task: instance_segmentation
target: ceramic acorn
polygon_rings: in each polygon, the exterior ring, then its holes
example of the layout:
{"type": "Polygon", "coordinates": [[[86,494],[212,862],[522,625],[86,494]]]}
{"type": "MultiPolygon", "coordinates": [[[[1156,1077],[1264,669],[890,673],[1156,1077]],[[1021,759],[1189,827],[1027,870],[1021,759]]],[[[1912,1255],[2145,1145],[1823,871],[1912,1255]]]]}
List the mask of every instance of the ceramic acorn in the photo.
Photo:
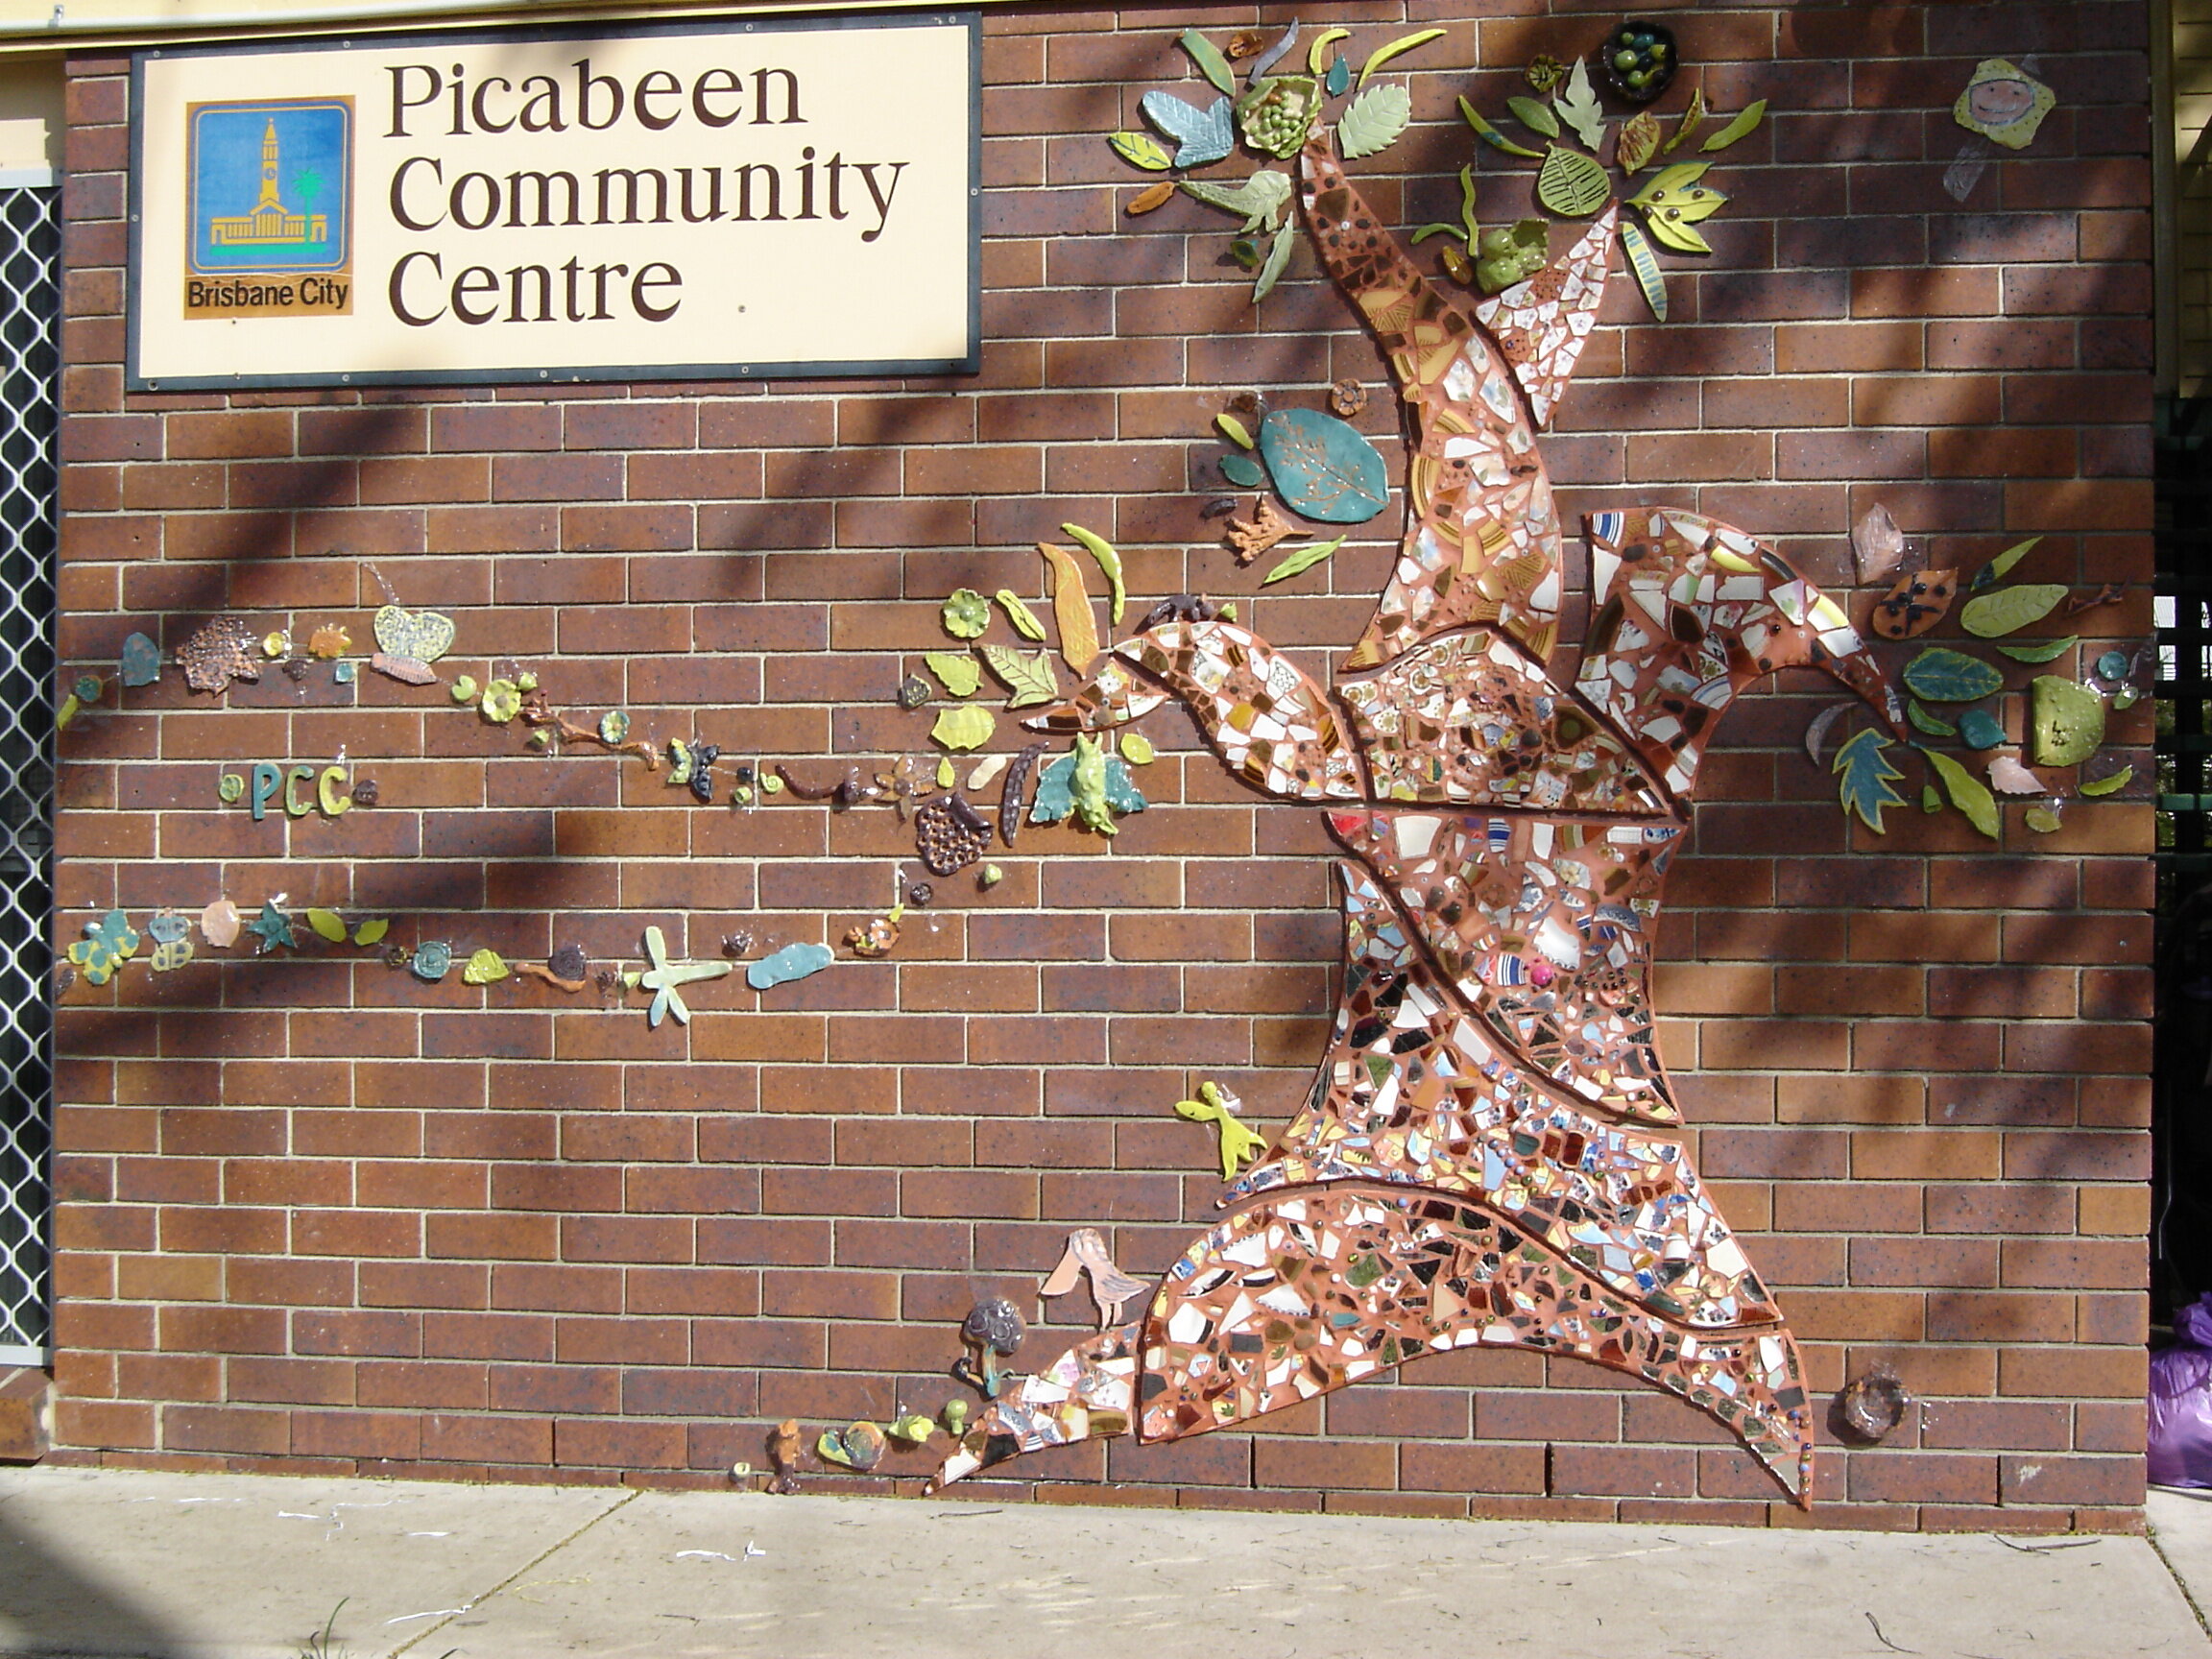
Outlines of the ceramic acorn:
{"type": "MultiPolygon", "coordinates": [[[[1163,614],[1100,657],[1072,695],[1028,720],[1044,732],[1101,733],[1175,700],[1239,781],[1273,800],[1316,805],[1346,854],[1335,866],[1346,937],[1343,1001],[1307,1105],[1224,1191],[1225,1218],[1180,1252],[1134,1321],[1111,1324],[1032,1376],[1004,1375],[939,1470],[937,1486],[1032,1450],[1128,1431],[1154,1443],[1244,1423],[1434,1352],[1501,1345],[1579,1358],[1673,1392],[1731,1430],[1793,1502],[1809,1503],[1814,1421],[1785,1316],[1699,1179],[1654,1036],[1648,968],[1662,893],[1714,730],[1745,686],[1785,666],[1820,668],[1898,726],[1900,704],[1839,607],[1771,549],[1715,518],[1657,506],[1591,518],[1592,619],[1574,665],[1556,662],[1564,541],[1536,437],[1564,394],[1602,297],[1617,229],[1610,210],[1557,262],[1467,312],[1415,267],[1345,175],[1321,130],[1297,154],[1305,227],[1325,269],[1378,339],[1407,418],[1407,529],[1382,600],[1332,689],[1246,628],[1197,610],[1163,614]]],[[[1046,1289],[1073,1287],[1079,1231],[1046,1289]]]]}

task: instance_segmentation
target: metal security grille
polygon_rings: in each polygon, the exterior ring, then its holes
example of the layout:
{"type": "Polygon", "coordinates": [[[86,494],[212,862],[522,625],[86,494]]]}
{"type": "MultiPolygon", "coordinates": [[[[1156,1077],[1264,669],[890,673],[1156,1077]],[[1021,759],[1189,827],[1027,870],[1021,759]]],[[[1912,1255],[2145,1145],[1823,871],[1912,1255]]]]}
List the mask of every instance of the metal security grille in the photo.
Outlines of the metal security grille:
{"type": "Polygon", "coordinates": [[[47,1364],[51,1357],[48,1160],[51,1138],[51,1003],[52,699],[55,664],[57,496],[56,457],[59,291],[58,190],[50,187],[0,188],[0,1364],[47,1364]]]}

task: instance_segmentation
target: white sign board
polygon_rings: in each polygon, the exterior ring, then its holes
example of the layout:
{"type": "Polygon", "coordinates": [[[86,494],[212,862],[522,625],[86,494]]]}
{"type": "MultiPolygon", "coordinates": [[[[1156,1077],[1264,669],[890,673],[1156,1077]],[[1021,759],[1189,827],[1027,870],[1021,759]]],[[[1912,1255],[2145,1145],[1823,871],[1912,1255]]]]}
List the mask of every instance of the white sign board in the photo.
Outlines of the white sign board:
{"type": "Polygon", "coordinates": [[[133,64],[129,379],[132,389],[974,373],[979,360],[979,23],[974,12],[798,19],[725,19],[657,27],[441,35],[138,53],[133,64]]]}

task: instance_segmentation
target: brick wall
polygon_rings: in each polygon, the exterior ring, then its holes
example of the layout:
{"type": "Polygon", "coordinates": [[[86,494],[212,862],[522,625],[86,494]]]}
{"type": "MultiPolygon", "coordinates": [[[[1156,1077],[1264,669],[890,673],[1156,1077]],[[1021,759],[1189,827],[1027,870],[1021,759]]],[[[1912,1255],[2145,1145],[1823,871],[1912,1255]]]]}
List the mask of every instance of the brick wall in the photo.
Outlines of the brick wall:
{"type": "MultiPolygon", "coordinates": [[[[757,998],[733,980],[700,989],[687,1032],[524,981],[432,987],[329,948],[254,961],[236,951],[65,995],[59,1024],[60,1455],[128,1462],[581,1480],[714,1481],[786,1413],[819,1425],[940,1404],[957,1319],[979,1293],[1027,1294],[1070,1225],[1100,1221],[1124,1265],[1157,1271],[1212,1214],[1211,1141],[1168,1107],[1210,1074],[1277,1123],[1303,1092],[1333,1009],[1336,930],[1315,814],[1246,797],[1169,711],[1145,723],[1164,752],[1118,841],[1031,828],[988,895],[949,879],[895,954],[757,998]]],[[[69,665],[110,663],[134,627],[174,648],[210,613],[367,636],[384,589],[459,619],[458,667],[518,660],[563,703],[771,759],[920,752],[927,720],[890,704],[954,586],[1041,590],[1031,541],[1074,517],[1119,541],[1135,595],[1212,591],[1322,674],[1362,626],[1387,565],[1387,515],[1322,569],[1262,596],[1198,519],[1227,395],[1382,373],[1305,251],[1255,323],[1218,215],[1189,202],[1125,220],[1132,177],[1102,145],[1145,88],[1184,79],[1176,30],[1251,24],[1252,12],[1004,11],[986,17],[984,371],[976,379],[184,397],[122,393],[127,63],[76,59],[68,97],[62,649],[69,665]]],[[[1662,936],[1664,1037],[1709,1180],[1803,1338],[1817,1390],[1887,1360],[1931,1406],[1885,1448],[1822,1454],[1816,1522],[1872,1527],[2130,1527],[2142,1491],[2151,866],[2147,804],[2075,805],[2060,834],[1983,842],[1954,812],[1851,834],[1797,744],[1821,694],[1794,678],[1739,706],[1712,760],[1662,936]]],[[[2143,7],[2097,4],[1686,7],[1671,18],[1718,109],[1770,99],[1767,124],[1734,154],[1709,267],[1672,260],[1675,321],[1654,326],[1622,275],[1547,454],[1569,514],[1664,498],[1775,538],[1821,582],[1847,582],[1843,529],[1877,500],[1951,565],[2041,532],[2037,578],[2137,585],[2082,627],[2128,641],[2149,629],[2149,230],[2143,7]],[[1948,109],[1978,58],[2032,53],[2060,102],[2029,153],[1994,159],[1962,204],[1939,181],[1965,140],[1948,109]]],[[[634,764],[582,753],[548,760],[425,690],[269,675],[216,704],[171,673],[61,739],[60,936],[108,905],[323,903],[535,959],[575,938],[598,960],[636,958],[646,923],[702,958],[729,932],[830,941],[887,902],[910,832],[885,808],[701,808],[634,764]],[[221,769],[343,751],[383,794],[373,810],[257,824],[215,799],[221,769]]],[[[1518,1353],[1440,1357],[1241,1432],[1159,1449],[1082,1447],[1015,1465],[1044,1498],[1566,1517],[1787,1521],[1772,1487],[1701,1415],[1596,1369],[1518,1353]]],[[[1453,95],[1496,111],[1530,54],[1583,50],[1610,12],[1562,3],[1338,7],[1353,26],[1450,25],[1411,65],[1417,130],[1359,176],[1400,224],[1452,218],[1469,141],[1453,95]]],[[[1525,213],[1526,171],[1477,155],[1488,223],[1525,213]]],[[[2115,719],[2124,746],[2147,746],[2148,706],[2115,719]]]]}

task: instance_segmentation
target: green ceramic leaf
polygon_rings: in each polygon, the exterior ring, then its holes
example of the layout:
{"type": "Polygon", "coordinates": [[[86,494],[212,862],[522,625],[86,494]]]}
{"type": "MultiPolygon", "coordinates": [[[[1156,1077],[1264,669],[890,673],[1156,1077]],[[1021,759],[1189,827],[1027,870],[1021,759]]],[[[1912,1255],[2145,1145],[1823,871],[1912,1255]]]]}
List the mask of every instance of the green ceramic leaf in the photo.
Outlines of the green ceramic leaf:
{"type": "Polygon", "coordinates": [[[1537,180],[1537,196],[1542,204],[1562,216],[1577,218],[1595,215],[1611,198],[1610,180],[1604,168],[1593,157],[1556,145],[1551,146],[1537,180]]]}
{"type": "Polygon", "coordinates": [[[1265,586],[1297,575],[1325,560],[1340,547],[1346,539],[1343,534],[1329,541],[1295,550],[1273,568],[1262,579],[1262,585],[1265,586]]]}
{"type": "Polygon", "coordinates": [[[930,671],[951,695],[965,697],[974,694],[980,686],[980,669],[974,657],[966,653],[926,652],[923,659],[930,671]]]}
{"type": "Polygon", "coordinates": [[[1701,153],[1712,154],[1725,149],[1746,136],[1759,126],[1767,106],[1767,100],[1761,99],[1745,108],[1717,132],[1707,138],[1700,147],[1701,153]]]}
{"type": "Polygon", "coordinates": [[[1111,597],[1111,619],[1117,626],[1122,621],[1126,603],[1123,567],[1118,550],[1094,532],[1070,522],[1063,522],[1061,528],[1090,553],[1108,581],[1111,597]]]}
{"type": "Polygon", "coordinates": [[[1629,199],[1630,204],[1647,210],[1667,206],[1689,207],[1698,219],[1709,216],[1714,207],[1702,207],[1704,197],[1719,194],[1703,191],[1697,182],[1712,166],[1710,162],[1686,162],[1671,165],[1655,174],[1629,199]]]}
{"type": "Polygon", "coordinates": [[[1914,695],[1931,702],[1974,702],[1996,693],[2003,685],[2003,676],[1997,667],[1950,648],[1935,647],[1923,651],[1903,669],[1904,684],[1914,695]]]}
{"type": "Polygon", "coordinates": [[[1986,709],[1977,707],[1963,711],[1959,723],[1959,737],[1967,748],[1976,751],[1986,751],[2002,746],[2008,739],[2003,725],[1986,709]]]}
{"type": "Polygon", "coordinates": [[[2032,550],[2040,542],[2041,537],[2035,537],[2018,543],[1996,556],[1976,574],[1970,584],[1970,590],[1979,590],[1991,585],[2005,576],[2032,550]]]}
{"type": "Polygon", "coordinates": [[[1934,784],[1922,784],[1920,803],[1923,812],[1932,815],[1941,811],[1944,799],[1934,784]]]}
{"type": "Polygon", "coordinates": [[[1132,731],[1123,733],[1119,740],[1120,753],[1130,765],[1148,765],[1156,758],[1152,743],[1141,733],[1132,731]]]}
{"type": "Polygon", "coordinates": [[[1654,319],[1660,322],[1667,321],[1669,306],[1665,276],[1647,238],[1633,221],[1623,217],[1619,225],[1623,249],[1654,319]]]}
{"type": "Polygon", "coordinates": [[[343,920],[335,913],[325,908],[311,908],[305,913],[309,926],[314,932],[325,940],[335,943],[343,943],[348,935],[348,929],[343,920]]]}
{"type": "Polygon", "coordinates": [[[1293,228],[1287,225],[1275,231],[1263,263],[1259,272],[1252,294],[1252,303],[1257,304],[1270,293],[1286,268],[1295,238],[1293,228]]]}
{"type": "Polygon", "coordinates": [[[1432,28],[1392,39],[1371,54],[1359,72],[1358,81],[1362,85],[1386,63],[1397,57],[1442,36],[1447,32],[1441,28],[1432,28]]]}
{"type": "Polygon", "coordinates": [[[1210,205],[1245,216],[1240,229],[1247,232],[1280,228],[1293,193],[1289,175],[1276,169],[1262,169],[1237,184],[1227,185],[1208,180],[1183,180],[1181,185],[1184,192],[1210,205]]]}
{"type": "Polygon", "coordinates": [[[1659,214],[1647,214],[1647,221],[1650,234],[1660,242],[1678,252],[1710,254],[1712,246],[1693,228],[1659,214]]]}
{"type": "Polygon", "coordinates": [[[2032,681],[2031,716],[2034,763],[2039,766],[2074,766],[2089,758],[2103,742],[2105,725],[2105,705],[2101,695],[2072,680],[2052,676],[2038,676],[2032,681]]]}
{"type": "Polygon", "coordinates": [[[1601,149],[1605,126],[1600,106],[1589,77],[1587,63],[1578,58],[1574,64],[1565,86],[1554,93],[1554,104],[1561,119],[1574,130],[1585,147],[1595,155],[1601,149]]]}
{"type": "Polygon", "coordinates": [[[1991,792],[1960,762],[1937,751],[1923,749],[1922,753],[1939,777],[1952,804],[1961,811],[1981,833],[1997,840],[2000,833],[2000,810],[1991,792]]]}
{"type": "Polygon", "coordinates": [[[1707,109],[1701,85],[1694,88],[1690,100],[1679,120],[1676,130],[1664,145],[1662,153],[1671,153],[1694,135],[1706,119],[1707,109]]]}
{"type": "Polygon", "coordinates": [[[1907,719],[1916,729],[1932,736],[1950,737],[1959,735],[1959,727],[1943,720],[1915,699],[1907,699],[1907,719]]]}
{"type": "Polygon", "coordinates": [[[1410,94],[1403,84],[1387,83],[1361,90],[1349,104],[1337,122],[1336,135],[1341,154],[1349,159],[1371,156],[1388,147],[1403,133],[1411,120],[1410,94]]]}
{"type": "Polygon", "coordinates": [[[1527,158],[1542,159],[1541,153],[1523,146],[1507,138],[1481,116],[1463,96],[1456,101],[1462,116],[1479,136],[1493,147],[1504,153],[1527,158]]]}
{"type": "Polygon", "coordinates": [[[971,704],[944,709],[938,715],[930,734],[932,739],[947,749],[963,752],[973,750],[990,739],[996,728],[996,717],[988,708],[971,704]]]}
{"type": "Polygon", "coordinates": [[[1006,707],[1015,709],[1058,700],[1058,683],[1046,652],[1024,654],[1003,645],[988,643],[980,647],[992,671],[1014,694],[1006,707]]]}
{"type": "Polygon", "coordinates": [[[2058,813],[2047,806],[2039,805],[2031,808],[2024,814],[2024,822],[2031,830],[2043,834],[2056,833],[2062,826],[2058,813]]]}
{"type": "Polygon", "coordinates": [[[1220,50],[1196,30],[1184,32],[1178,43],[1206,78],[1222,93],[1235,94],[1237,78],[1220,50]]]}
{"type": "Polygon", "coordinates": [[[990,615],[989,604],[981,594],[971,589],[961,588],[950,594],[942,608],[941,620],[946,631],[956,638],[971,639],[979,637],[989,625],[990,615]]]}
{"type": "Polygon", "coordinates": [[[1219,470],[1228,482],[1239,488],[1254,489],[1264,487],[1267,476],[1262,467],[1249,456],[1242,453],[1222,456],[1218,462],[1219,470]]]}
{"type": "Polygon", "coordinates": [[[1998,643],[1994,648],[2007,657],[2022,662],[2038,664],[2053,661],[2079,643],[2079,637],[2071,636],[2056,639],[1998,643]]]}
{"type": "Polygon", "coordinates": [[[1248,430],[1236,417],[1222,412],[1214,417],[1216,426],[1233,442],[1245,451],[1255,448],[1255,443],[1248,430]]]}
{"type": "Polygon", "coordinates": [[[1149,134],[1139,132],[1125,131],[1112,134],[1108,141],[1116,153],[1131,164],[1147,171],[1165,171],[1172,167],[1172,158],[1163,146],[1149,134]]]}
{"type": "Polygon", "coordinates": [[[2125,766],[2120,770],[2102,779],[2079,784],[2079,791],[2082,796],[2094,798],[2111,795],[2123,788],[2133,779],[2134,771],[2133,766],[2125,766]]]}
{"type": "Polygon", "coordinates": [[[1030,640],[1042,642],[1047,637],[1041,622],[1022,600],[1009,589],[1000,589],[995,595],[996,601],[1007,614],[1010,623],[1018,634],[1030,640]]]}
{"type": "Polygon", "coordinates": [[[1539,100],[1524,96],[1514,96],[1507,99],[1507,107],[1522,123],[1547,139],[1556,139],[1561,133],[1560,124],[1547,104],[1539,100]]]}
{"type": "Polygon", "coordinates": [[[1883,813],[1886,807],[1905,805],[1905,799],[1891,786],[1904,776],[1887,758],[1886,751],[1894,746],[1874,728],[1863,728],[1839,747],[1832,763],[1832,771],[1840,776],[1839,799],[1846,815],[1855,815],[1876,833],[1884,833],[1883,813]]]}
{"type": "Polygon", "coordinates": [[[1980,637],[1991,638],[2008,635],[2042,619],[2063,600],[2069,590],[2065,585],[2028,585],[1996,589],[1969,599],[1960,611],[1960,620],[1965,631],[1980,637]]]}
{"type": "Polygon", "coordinates": [[[1293,408],[1271,411],[1263,421],[1259,437],[1259,450],[1284,501],[1302,516],[1326,522],[1359,523],[1379,515],[1389,503],[1386,465],[1372,444],[1345,421],[1316,410],[1293,408]]]}

